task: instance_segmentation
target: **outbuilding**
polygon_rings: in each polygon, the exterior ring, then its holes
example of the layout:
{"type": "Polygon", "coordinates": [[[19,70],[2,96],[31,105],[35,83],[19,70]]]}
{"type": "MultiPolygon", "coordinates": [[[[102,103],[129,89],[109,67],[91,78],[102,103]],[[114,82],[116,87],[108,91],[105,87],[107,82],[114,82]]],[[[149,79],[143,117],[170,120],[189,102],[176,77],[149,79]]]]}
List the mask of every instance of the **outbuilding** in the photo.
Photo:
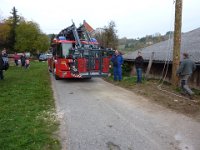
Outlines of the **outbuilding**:
{"type": "MultiPolygon", "coordinates": [[[[149,77],[156,78],[160,79],[166,75],[165,80],[170,81],[171,79],[172,70],[173,50],[173,37],[168,40],[161,42],[155,44],[139,50],[138,51],[130,52],[124,55],[124,61],[128,63],[129,64],[134,64],[134,61],[137,56],[137,52],[140,51],[142,52],[142,55],[144,59],[144,73],[146,73],[147,69],[147,67],[152,57],[152,63],[149,74],[149,77]]],[[[187,52],[192,60],[196,63],[197,67],[190,80],[192,86],[200,89],[200,28],[184,33],[182,33],[181,44],[181,57],[180,62],[182,59],[182,53],[187,52]]]]}

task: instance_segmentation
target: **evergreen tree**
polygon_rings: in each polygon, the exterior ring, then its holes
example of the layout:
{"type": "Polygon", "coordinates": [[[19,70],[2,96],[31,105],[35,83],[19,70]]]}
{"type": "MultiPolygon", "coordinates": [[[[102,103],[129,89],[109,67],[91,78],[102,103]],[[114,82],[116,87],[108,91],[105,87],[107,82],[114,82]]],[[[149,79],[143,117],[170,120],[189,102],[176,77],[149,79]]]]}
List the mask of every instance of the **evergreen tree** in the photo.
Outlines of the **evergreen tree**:
{"type": "Polygon", "coordinates": [[[16,42],[16,29],[18,24],[20,20],[20,18],[17,14],[17,10],[14,6],[11,13],[13,15],[9,18],[11,30],[10,31],[9,46],[9,47],[11,51],[14,51],[14,46],[16,42]]]}

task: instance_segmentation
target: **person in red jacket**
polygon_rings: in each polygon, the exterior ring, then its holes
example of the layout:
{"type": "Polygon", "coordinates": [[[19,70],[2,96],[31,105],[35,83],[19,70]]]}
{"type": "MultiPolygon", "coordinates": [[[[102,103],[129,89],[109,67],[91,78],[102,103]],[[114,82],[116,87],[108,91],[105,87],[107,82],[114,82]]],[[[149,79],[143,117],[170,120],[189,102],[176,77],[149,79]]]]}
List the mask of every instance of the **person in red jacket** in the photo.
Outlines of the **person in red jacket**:
{"type": "Polygon", "coordinates": [[[18,65],[19,55],[15,52],[14,56],[14,60],[17,67],[18,65]]]}

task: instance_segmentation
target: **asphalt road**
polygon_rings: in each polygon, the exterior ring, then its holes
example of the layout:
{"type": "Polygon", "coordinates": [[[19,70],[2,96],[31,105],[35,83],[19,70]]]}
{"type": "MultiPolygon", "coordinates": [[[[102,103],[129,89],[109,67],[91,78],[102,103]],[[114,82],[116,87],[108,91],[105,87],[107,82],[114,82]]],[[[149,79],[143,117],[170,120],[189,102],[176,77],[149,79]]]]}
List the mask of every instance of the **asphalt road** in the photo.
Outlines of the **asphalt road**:
{"type": "Polygon", "coordinates": [[[139,96],[129,91],[106,82],[101,79],[97,78],[89,80],[61,80],[57,81],[52,78],[52,84],[56,101],[57,114],[61,122],[60,132],[63,150],[140,150],[200,150],[200,123],[196,122],[192,119],[183,115],[179,114],[157,105],[153,104],[146,99],[139,96]]]}

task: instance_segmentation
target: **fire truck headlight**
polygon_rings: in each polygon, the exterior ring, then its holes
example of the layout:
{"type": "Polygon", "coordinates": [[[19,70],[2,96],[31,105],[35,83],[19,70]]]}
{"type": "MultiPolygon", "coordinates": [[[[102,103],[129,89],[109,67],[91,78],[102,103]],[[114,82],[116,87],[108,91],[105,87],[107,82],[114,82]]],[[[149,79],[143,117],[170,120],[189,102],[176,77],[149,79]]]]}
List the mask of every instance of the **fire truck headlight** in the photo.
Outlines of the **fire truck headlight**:
{"type": "Polygon", "coordinates": [[[62,64],[66,65],[66,62],[65,61],[61,61],[61,65],[62,64]]]}

